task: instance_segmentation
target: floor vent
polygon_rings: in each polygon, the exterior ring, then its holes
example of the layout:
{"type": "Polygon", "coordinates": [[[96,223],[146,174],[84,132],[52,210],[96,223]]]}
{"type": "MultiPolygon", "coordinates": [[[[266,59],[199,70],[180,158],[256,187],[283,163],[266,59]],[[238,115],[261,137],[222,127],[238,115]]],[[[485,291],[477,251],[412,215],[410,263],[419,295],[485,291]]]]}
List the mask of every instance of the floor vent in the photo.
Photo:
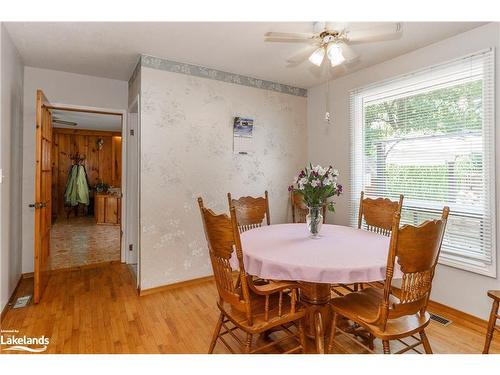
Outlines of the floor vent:
{"type": "Polygon", "coordinates": [[[12,307],[14,309],[25,307],[28,305],[31,299],[31,295],[27,295],[27,296],[18,297],[15,303],[12,307]]]}
{"type": "Polygon", "coordinates": [[[430,314],[430,319],[444,326],[447,326],[453,322],[441,316],[432,313],[428,313],[430,314]]]}

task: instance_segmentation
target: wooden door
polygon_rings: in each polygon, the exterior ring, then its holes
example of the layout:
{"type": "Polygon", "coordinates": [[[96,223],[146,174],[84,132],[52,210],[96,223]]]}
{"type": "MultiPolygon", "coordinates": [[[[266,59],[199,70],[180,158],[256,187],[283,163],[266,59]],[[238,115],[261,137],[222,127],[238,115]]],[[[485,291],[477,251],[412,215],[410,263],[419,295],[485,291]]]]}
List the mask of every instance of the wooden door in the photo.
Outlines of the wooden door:
{"type": "Polygon", "coordinates": [[[35,203],[32,205],[35,209],[35,224],[34,265],[34,302],[39,303],[47,282],[48,275],[47,274],[48,260],[50,253],[50,237],[52,204],[51,200],[52,190],[52,167],[51,163],[52,147],[52,116],[48,107],[49,104],[44,94],[41,90],[37,90],[36,101],[36,153],[35,158],[36,162],[35,185],[35,203]]]}

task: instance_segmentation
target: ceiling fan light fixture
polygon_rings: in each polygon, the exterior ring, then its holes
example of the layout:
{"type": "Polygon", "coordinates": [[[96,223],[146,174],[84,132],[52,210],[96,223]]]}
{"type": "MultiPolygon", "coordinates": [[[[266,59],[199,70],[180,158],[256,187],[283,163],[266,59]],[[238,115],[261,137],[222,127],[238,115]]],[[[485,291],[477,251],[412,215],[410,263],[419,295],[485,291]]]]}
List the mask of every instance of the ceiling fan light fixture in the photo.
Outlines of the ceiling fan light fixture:
{"type": "Polygon", "coordinates": [[[330,43],[327,48],[327,55],[330,61],[332,67],[342,64],[345,60],[345,57],[343,56],[341,46],[336,43],[330,43]]]}
{"type": "Polygon", "coordinates": [[[325,55],[325,49],[322,47],[321,47],[317,49],[310,55],[309,60],[312,63],[317,66],[321,66],[322,63],[325,55]]]}

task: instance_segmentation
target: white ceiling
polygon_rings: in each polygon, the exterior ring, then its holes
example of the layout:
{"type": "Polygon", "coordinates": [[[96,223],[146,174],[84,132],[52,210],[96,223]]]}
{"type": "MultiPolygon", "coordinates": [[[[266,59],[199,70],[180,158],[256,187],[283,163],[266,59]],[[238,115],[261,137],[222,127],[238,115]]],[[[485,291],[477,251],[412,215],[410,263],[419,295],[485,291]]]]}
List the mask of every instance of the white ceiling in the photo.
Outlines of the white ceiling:
{"type": "Polygon", "coordinates": [[[122,125],[121,116],[117,115],[99,114],[92,113],[57,110],[52,110],[52,117],[65,121],[77,123],[76,126],[53,123],[53,126],[58,128],[79,129],[109,131],[121,131],[122,125]]]}
{"type": "MultiPolygon", "coordinates": [[[[319,71],[307,62],[294,67],[287,67],[286,59],[296,54],[305,45],[298,43],[266,43],[263,39],[264,33],[270,31],[309,32],[313,30],[313,22],[146,22],[60,23],[21,22],[5,24],[26,65],[31,66],[123,80],[128,80],[140,53],[203,66],[304,88],[308,88],[325,81],[327,77],[318,75],[319,71]]],[[[339,76],[392,58],[484,24],[476,22],[403,22],[403,36],[397,40],[357,45],[352,47],[360,56],[360,60],[345,70],[335,70],[334,75],[339,76]]]]}

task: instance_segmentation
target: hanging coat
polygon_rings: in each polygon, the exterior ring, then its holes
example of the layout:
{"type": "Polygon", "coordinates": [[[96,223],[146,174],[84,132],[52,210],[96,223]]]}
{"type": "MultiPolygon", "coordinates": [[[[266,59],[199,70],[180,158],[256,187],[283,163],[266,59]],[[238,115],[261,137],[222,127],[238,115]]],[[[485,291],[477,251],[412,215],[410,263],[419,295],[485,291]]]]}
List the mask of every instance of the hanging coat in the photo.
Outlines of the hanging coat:
{"type": "Polygon", "coordinates": [[[70,171],[64,194],[64,201],[66,206],[76,206],[80,203],[85,205],[89,205],[89,187],[87,182],[87,178],[84,166],[80,165],[73,165],[70,171]]]}

